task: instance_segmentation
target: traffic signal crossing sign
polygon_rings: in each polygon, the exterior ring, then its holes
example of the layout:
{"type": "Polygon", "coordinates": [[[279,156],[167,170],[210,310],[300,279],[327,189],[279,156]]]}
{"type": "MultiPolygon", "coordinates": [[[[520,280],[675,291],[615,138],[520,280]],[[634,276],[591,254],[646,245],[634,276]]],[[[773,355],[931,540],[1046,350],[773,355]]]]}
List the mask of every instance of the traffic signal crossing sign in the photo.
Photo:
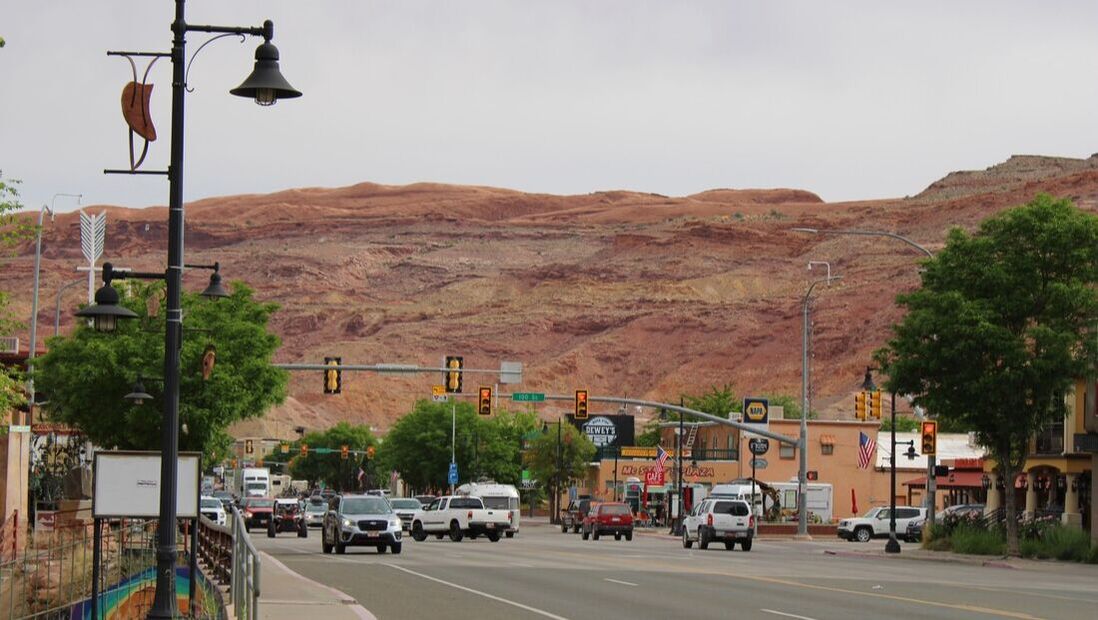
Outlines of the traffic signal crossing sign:
{"type": "Polygon", "coordinates": [[[588,411],[588,390],[576,390],[575,395],[575,419],[587,419],[589,414],[588,411]]]}
{"type": "Polygon", "coordinates": [[[337,394],[341,393],[341,370],[337,367],[341,365],[341,357],[325,357],[325,365],[335,367],[324,370],[324,394],[337,394]]]}
{"type": "Polygon", "coordinates": [[[867,416],[868,405],[867,401],[868,393],[865,391],[861,391],[856,394],[855,399],[855,417],[859,420],[865,420],[867,416]]]}
{"type": "Polygon", "coordinates": [[[444,374],[445,391],[448,393],[461,393],[463,381],[463,357],[457,356],[447,356],[445,359],[445,366],[447,370],[444,374]]]}
{"type": "Polygon", "coordinates": [[[921,423],[921,440],[922,454],[925,456],[932,456],[936,454],[937,421],[928,420],[921,423]]]}
{"type": "Polygon", "coordinates": [[[876,390],[870,393],[870,399],[871,403],[870,408],[870,412],[873,417],[880,420],[882,416],[882,395],[880,390],[876,390]]]}
{"type": "Polygon", "coordinates": [[[492,388],[486,387],[481,387],[479,390],[478,407],[478,413],[481,415],[491,415],[492,411],[492,388]]]}

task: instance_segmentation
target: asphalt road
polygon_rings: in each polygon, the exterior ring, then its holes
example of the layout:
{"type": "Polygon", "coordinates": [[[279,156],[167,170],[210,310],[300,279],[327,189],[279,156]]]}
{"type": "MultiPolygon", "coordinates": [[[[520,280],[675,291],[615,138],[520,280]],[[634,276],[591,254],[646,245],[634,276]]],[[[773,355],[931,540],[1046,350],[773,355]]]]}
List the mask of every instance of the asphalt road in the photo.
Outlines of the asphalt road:
{"type": "Polygon", "coordinates": [[[861,544],[830,540],[808,542],[758,540],[750,553],[714,545],[707,550],[683,549],[679,540],[660,534],[639,534],[631,541],[587,541],[552,527],[525,522],[519,536],[493,543],[482,538],[455,543],[432,538],[419,543],[406,538],[401,555],[379,554],[373,548],[349,548],[346,556],[321,555],[319,531],[311,531],[308,540],[281,534],[277,539],[254,537],[256,545],[302,575],[348,593],[380,619],[445,618],[511,619],[530,618],[598,619],[731,618],[842,620],[869,618],[954,619],[981,618],[1061,618],[1074,620],[1098,617],[1098,567],[1049,563],[1018,570],[903,558],[838,557],[824,552],[829,549],[847,552],[883,548],[883,541],[861,544]]]}

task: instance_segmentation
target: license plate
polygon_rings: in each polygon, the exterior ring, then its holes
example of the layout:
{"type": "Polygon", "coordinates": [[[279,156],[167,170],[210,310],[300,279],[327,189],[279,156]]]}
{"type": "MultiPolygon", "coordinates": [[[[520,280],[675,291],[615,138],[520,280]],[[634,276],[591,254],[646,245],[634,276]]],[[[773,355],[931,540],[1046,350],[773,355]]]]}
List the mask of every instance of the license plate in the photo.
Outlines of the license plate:
{"type": "Polygon", "coordinates": [[[488,523],[486,527],[489,529],[494,529],[496,526],[496,524],[494,523],[488,523]]]}
{"type": "Polygon", "coordinates": [[[372,530],[367,530],[365,534],[369,537],[376,537],[380,536],[380,531],[372,530]]]}
{"type": "Polygon", "coordinates": [[[620,523],[621,519],[617,517],[614,517],[610,520],[614,523],[620,523]]]}

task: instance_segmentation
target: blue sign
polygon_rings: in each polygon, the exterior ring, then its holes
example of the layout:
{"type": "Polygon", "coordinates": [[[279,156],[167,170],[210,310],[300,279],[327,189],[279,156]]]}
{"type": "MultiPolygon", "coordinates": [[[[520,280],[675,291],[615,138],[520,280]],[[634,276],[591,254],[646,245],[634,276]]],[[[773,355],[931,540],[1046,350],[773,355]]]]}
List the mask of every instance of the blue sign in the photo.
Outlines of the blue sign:
{"type": "Polygon", "coordinates": [[[448,476],[448,484],[456,484],[458,481],[458,469],[456,463],[452,462],[449,467],[448,476]]]}

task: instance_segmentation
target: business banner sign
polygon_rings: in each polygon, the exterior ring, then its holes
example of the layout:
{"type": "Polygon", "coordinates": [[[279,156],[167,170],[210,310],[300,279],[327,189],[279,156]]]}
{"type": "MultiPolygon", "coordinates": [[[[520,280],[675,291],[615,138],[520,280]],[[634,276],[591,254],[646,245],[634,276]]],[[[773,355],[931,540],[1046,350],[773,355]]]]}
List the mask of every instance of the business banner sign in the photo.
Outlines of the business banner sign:
{"type": "Polygon", "coordinates": [[[576,420],[573,415],[568,415],[569,421],[590,439],[597,448],[633,446],[635,440],[634,433],[634,417],[627,415],[595,415],[583,420],[576,420]]]}

